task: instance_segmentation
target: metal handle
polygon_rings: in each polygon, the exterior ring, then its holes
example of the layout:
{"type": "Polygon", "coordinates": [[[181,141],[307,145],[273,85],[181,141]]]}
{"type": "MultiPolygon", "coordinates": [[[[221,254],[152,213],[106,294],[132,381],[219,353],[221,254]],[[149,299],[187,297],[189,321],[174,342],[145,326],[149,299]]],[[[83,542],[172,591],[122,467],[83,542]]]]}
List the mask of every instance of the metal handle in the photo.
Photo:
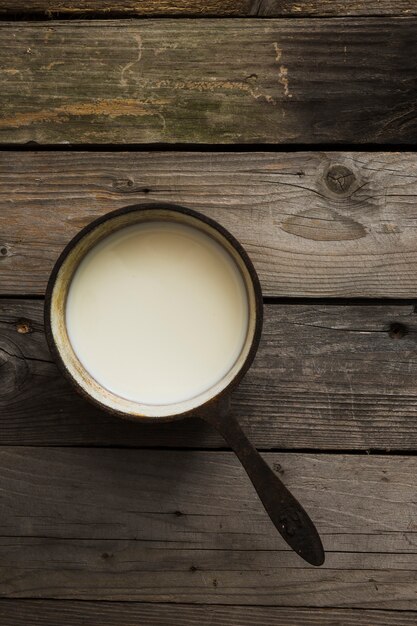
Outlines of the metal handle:
{"type": "Polygon", "coordinates": [[[312,565],[319,566],[324,563],[325,555],[320,537],[315,526],[305,510],[264,460],[247,438],[236,419],[231,415],[214,411],[201,417],[217,429],[234,451],[241,462],[255,488],[264,507],[275,526],[289,546],[305,560],[312,565]]]}

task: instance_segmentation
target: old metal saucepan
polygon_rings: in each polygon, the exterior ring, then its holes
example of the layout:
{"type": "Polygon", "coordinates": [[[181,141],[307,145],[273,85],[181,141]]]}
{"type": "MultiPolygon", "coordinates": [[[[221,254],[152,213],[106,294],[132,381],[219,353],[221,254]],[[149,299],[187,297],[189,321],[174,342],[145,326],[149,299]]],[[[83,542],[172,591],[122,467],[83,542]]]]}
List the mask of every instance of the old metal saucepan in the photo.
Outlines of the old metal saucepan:
{"type": "Polygon", "coordinates": [[[218,430],[234,451],[245,469],[274,525],[291,548],[309,563],[318,566],[324,562],[324,553],[321,541],[314,524],[301,505],[267,464],[246,437],[235,418],[228,411],[230,392],[241,380],[252,362],[258,347],[262,329],[263,307],[262,293],[258,277],[251,261],[239,242],[221,225],[199,213],[179,206],[168,204],[142,204],[123,208],[108,214],[92,222],[74,237],[61,254],[51,274],[47,289],[45,309],[45,329],[50,349],[63,373],[86,398],[108,412],[142,423],[153,423],[178,420],[191,416],[199,416],[218,430]],[[197,396],[175,404],[155,405],[142,404],[118,396],[100,385],[84,368],[78,359],[69,340],[66,327],[66,300],[71,280],[81,260],[97,243],[120,228],[139,223],[160,220],[184,224],[204,232],[219,243],[230,255],[238,267],[246,287],[249,312],[249,321],[246,339],[239,357],[230,370],[216,385],[197,396]]]}

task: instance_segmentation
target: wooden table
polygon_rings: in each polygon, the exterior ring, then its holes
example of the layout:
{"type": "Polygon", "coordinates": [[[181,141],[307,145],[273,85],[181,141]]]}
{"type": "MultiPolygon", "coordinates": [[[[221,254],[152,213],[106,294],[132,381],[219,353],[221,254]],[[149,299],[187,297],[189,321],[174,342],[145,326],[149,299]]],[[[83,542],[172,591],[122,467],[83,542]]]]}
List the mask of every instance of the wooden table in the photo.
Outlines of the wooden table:
{"type": "Polygon", "coordinates": [[[135,625],[410,626],[417,622],[417,314],[417,194],[416,113],[417,3],[412,0],[257,0],[113,0],[109,1],[0,0],[0,353],[0,624],[6,626],[131,626],[135,625]],[[178,202],[220,220],[244,244],[260,274],[266,302],[265,326],[259,355],[233,399],[232,409],[265,457],[309,510],[322,535],[328,559],[321,569],[309,567],[288,549],[269,521],[243,471],[220,437],[198,421],[151,427],[115,420],[80,399],[59,375],[46,346],[43,330],[43,297],[48,274],[63,246],[81,227],[107,211],[143,200],[178,202]]]}

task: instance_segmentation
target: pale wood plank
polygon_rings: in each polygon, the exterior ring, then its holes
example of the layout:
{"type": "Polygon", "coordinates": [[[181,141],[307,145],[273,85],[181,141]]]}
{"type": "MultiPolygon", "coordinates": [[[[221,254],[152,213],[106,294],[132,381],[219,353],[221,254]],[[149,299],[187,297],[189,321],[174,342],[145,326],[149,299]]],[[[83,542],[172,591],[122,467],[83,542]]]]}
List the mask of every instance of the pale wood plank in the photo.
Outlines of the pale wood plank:
{"type": "Polygon", "coordinates": [[[411,18],[345,18],[340,20],[306,19],[249,20],[245,19],[112,21],[3,23],[0,27],[0,64],[2,68],[0,96],[0,141],[4,143],[122,143],[315,143],[320,142],[395,143],[414,144],[417,138],[417,124],[414,108],[416,93],[414,60],[417,54],[417,21],[411,18]]]}
{"type": "Polygon", "coordinates": [[[1,599],[0,604],[0,618],[4,624],[13,624],[13,626],[27,626],[29,623],[34,626],[81,626],[130,626],[141,624],[149,626],[210,626],[301,626],[415,626],[416,613],[405,611],[331,609],[315,609],[309,608],[230,606],[144,603],[89,602],[41,600],[23,600],[1,599]]]}
{"type": "Polygon", "coordinates": [[[237,460],[231,453],[64,449],[0,448],[2,497],[0,551],[0,592],[3,597],[33,597],[107,600],[299,606],[338,606],[415,610],[417,593],[414,485],[416,458],[320,455],[266,454],[267,462],[279,464],[285,480],[307,507],[322,534],[327,556],[324,568],[310,568],[285,546],[271,525],[237,460]]]}
{"type": "Polygon", "coordinates": [[[251,256],[259,273],[265,296],[415,297],[417,290],[417,155],[412,153],[381,153],[319,152],[290,154],[256,153],[181,153],[159,152],[137,153],[27,153],[11,152],[0,155],[0,293],[43,294],[52,267],[63,247],[78,230],[100,215],[128,204],[150,201],[176,202],[200,211],[219,221],[241,241],[251,256]]]}
{"type": "MultiPolygon", "coordinates": [[[[356,305],[267,305],[261,347],[252,367],[232,398],[232,409],[254,442],[261,448],[391,449],[409,450],[417,448],[416,340],[417,336],[417,318],[413,304],[376,306],[356,305]]],[[[106,415],[80,398],[64,380],[51,361],[43,333],[43,301],[0,300],[0,418],[2,444],[67,445],[99,445],[212,447],[224,446],[224,441],[208,427],[196,420],[153,426],[130,423],[106,415]]]]}

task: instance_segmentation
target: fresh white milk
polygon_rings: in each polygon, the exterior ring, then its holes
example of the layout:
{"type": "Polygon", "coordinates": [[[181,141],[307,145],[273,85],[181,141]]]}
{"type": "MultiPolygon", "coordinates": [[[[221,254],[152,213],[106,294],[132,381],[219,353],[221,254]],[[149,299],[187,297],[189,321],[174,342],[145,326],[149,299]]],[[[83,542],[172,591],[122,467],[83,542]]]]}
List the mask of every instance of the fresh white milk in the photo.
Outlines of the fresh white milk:
{"type": "Polygon", "coordinates": [[[224,377],[237,360],[245,341],[248,325],[248,304],[245,286],[238,268],[229,253],[210,237],[195,228],[176,223],[155,221],[126,227],[109,236],[92,249],[81,262],[71,282],[66,307],[66,322],[69,339],[80,362],[99,384],[121,397],[146,404],[171,404],[191,398],[208,389],[224,377]]]}

